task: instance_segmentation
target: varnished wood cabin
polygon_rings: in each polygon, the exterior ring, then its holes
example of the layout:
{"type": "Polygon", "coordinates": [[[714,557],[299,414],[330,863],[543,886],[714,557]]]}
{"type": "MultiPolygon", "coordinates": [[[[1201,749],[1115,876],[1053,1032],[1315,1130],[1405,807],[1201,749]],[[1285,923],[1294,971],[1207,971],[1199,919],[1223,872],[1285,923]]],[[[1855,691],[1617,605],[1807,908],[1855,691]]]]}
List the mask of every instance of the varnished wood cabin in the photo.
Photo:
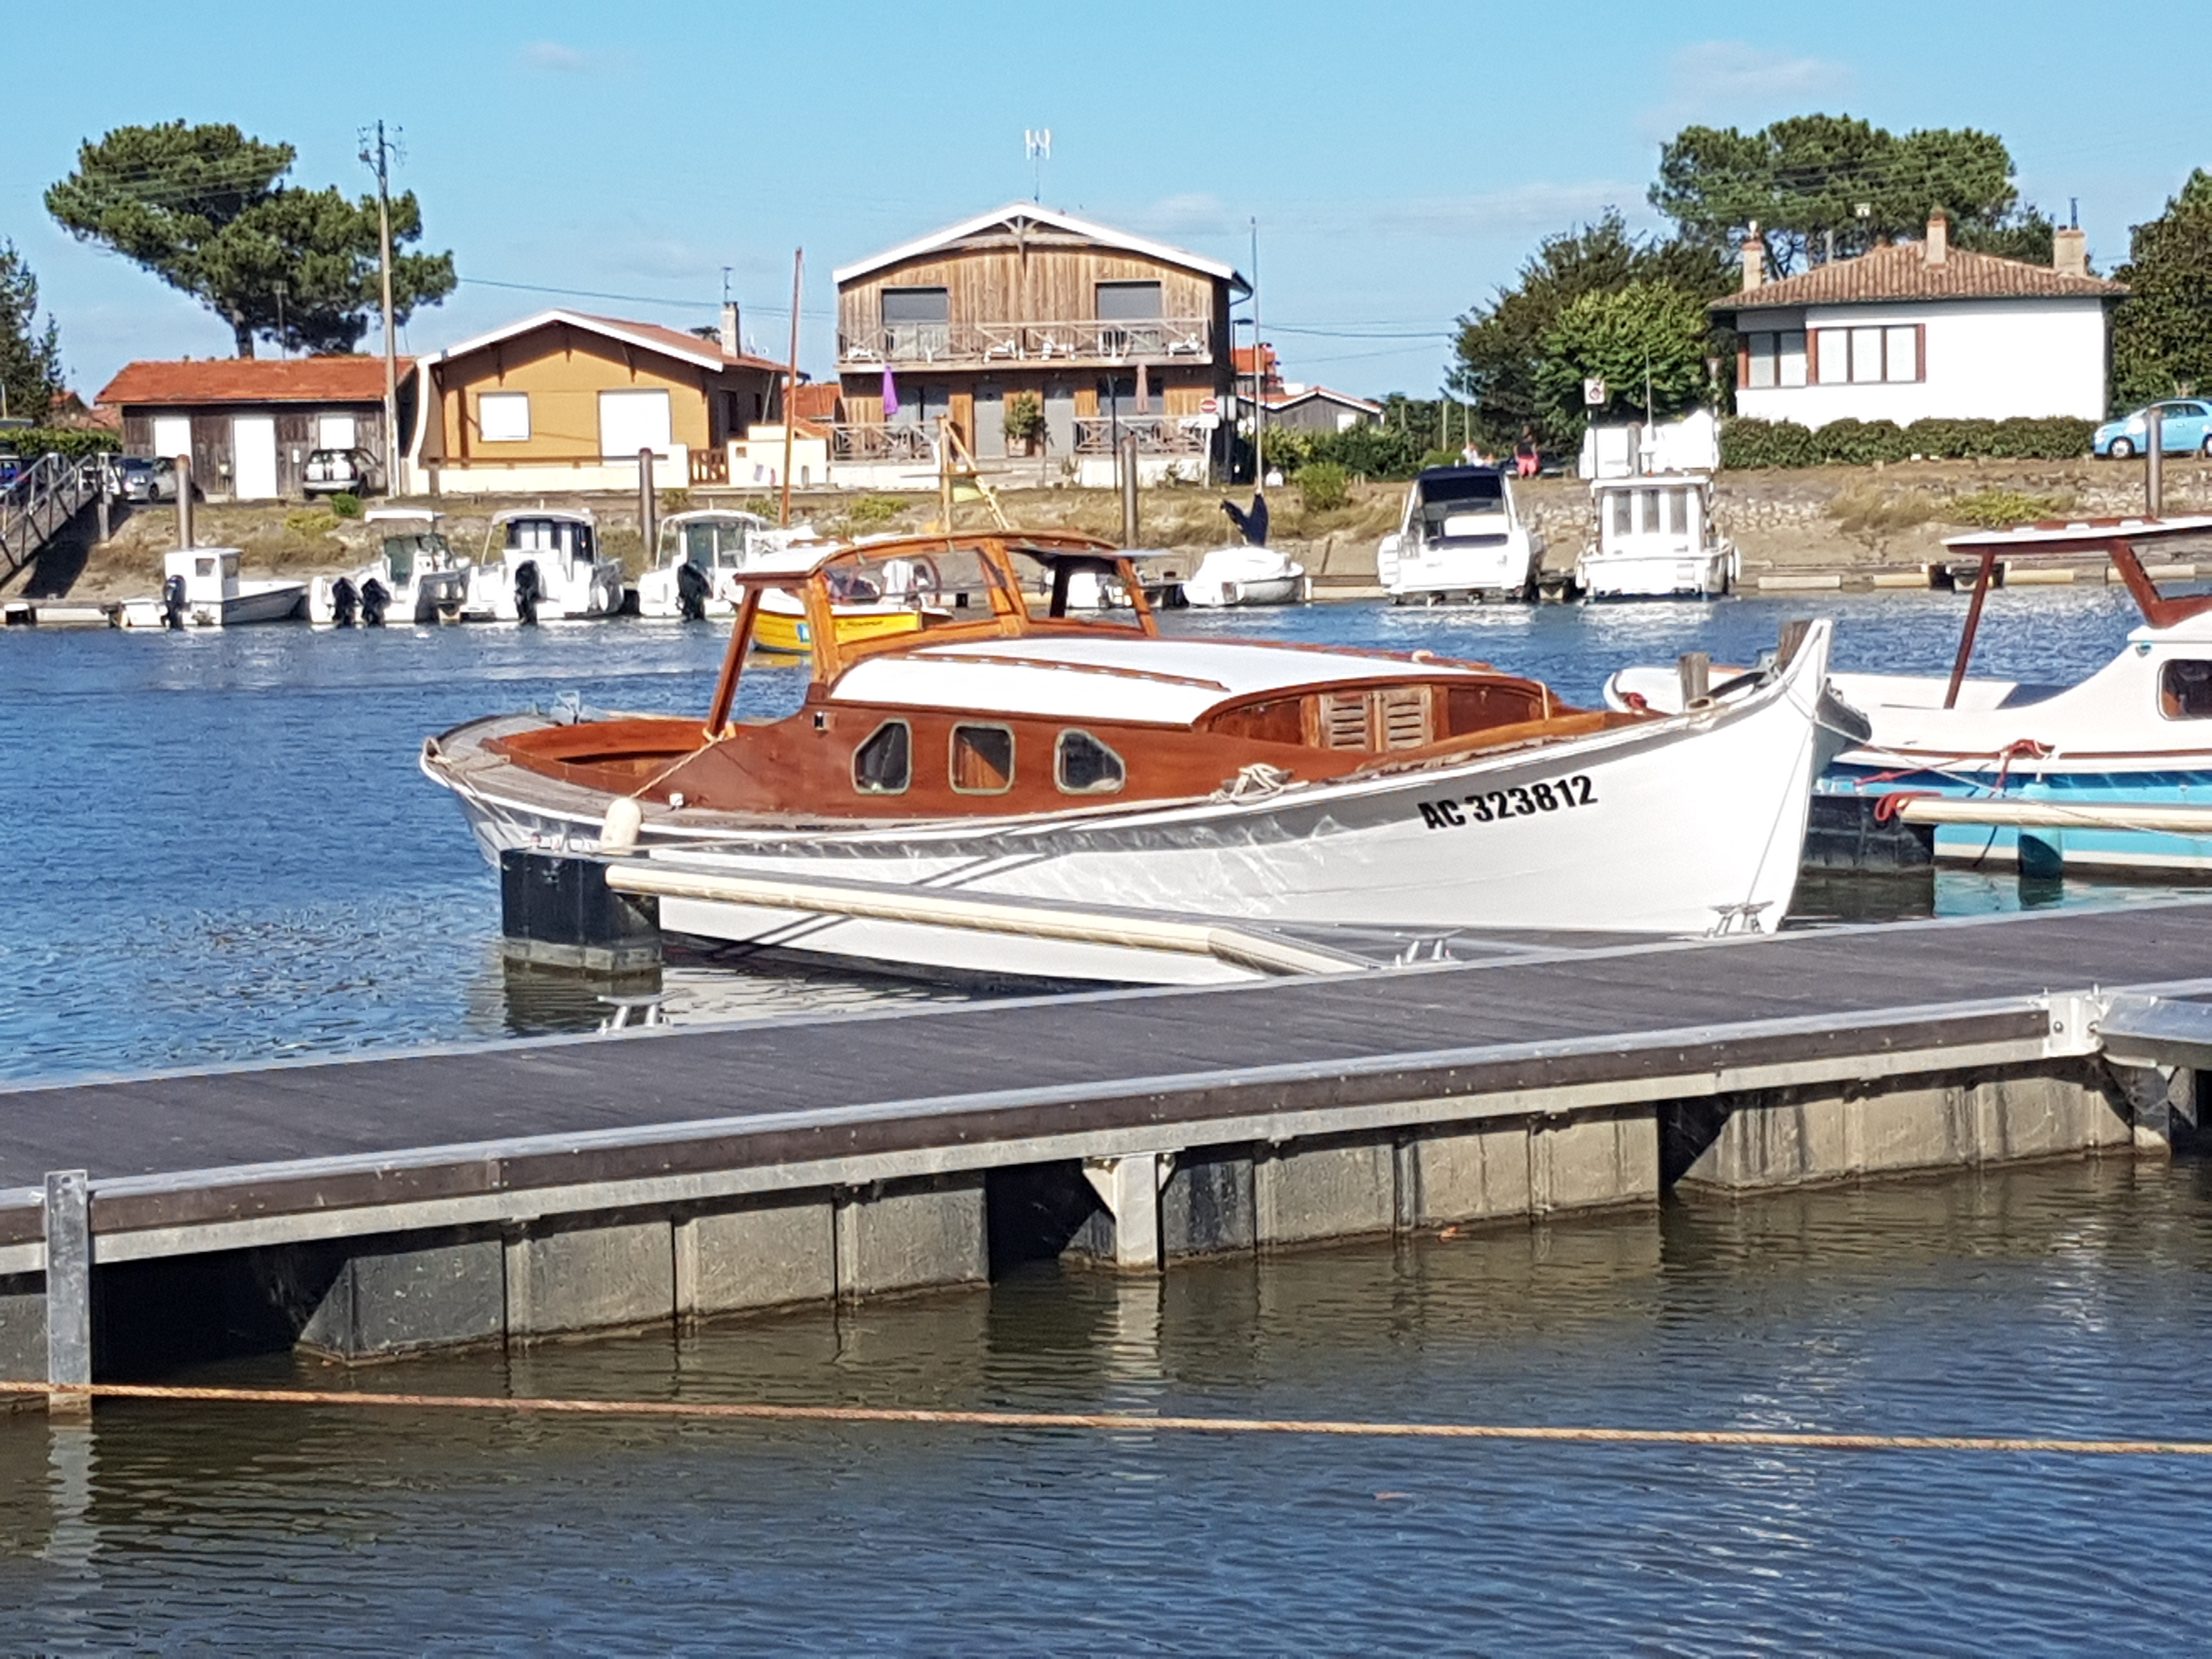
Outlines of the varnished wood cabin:
{"type": "Polygon", "coordinates": [[[839,270],[839,366],[844,414],[833,459],[917,459],[944,417],[982,461],[1024,453],[1004,432],[1007,400],[1027,392],[1042,403],[1047,456],[1110,455],[1115,432],[1135,434],[1144,455],[1187,456],[1201,466],[1221,434],[1203,422],[1203,404],[1216,397],[1225,412],[1232,389],[1229,308],[1250,286],[1231,265],[1030,204],[1000,209],[839,270]],[[886,422],[884,392],[888,370],[899,408],[886,422]]]}

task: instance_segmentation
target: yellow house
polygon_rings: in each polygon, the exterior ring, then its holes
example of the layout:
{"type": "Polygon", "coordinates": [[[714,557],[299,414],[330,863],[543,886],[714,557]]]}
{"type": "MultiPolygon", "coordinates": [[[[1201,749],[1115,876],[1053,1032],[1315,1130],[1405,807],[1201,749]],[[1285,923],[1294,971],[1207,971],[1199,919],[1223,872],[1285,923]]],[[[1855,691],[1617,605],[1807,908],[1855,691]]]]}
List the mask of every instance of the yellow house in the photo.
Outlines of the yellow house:
{"type": "Polygon", "coordinates": [[[505,493],[635,489],[641,450],[653,451],[655,486],[665,489],[727,483],[729,444],[752,425],[780,416],[779,366],[738,350],[735,307],[726,307],[719,340],[650,324],[557,309],[548,311],[423,359],[414,469],[435,493],[505,493]]]}

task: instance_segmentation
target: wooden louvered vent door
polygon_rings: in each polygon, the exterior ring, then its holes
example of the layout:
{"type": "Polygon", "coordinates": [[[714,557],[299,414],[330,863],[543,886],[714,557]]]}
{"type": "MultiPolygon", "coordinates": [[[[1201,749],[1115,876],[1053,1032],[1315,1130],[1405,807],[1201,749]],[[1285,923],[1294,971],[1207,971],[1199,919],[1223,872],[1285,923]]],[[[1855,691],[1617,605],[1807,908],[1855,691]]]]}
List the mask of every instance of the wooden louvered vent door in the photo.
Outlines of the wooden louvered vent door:
{"type": "Polygon", "coordinates": [[[1322,692],[1316,697],[1315,739],[1318,746],[1329,749],[1388,750],[1419,747],[1432,740],[1430,690],[1423,686],[1322,692]]]}

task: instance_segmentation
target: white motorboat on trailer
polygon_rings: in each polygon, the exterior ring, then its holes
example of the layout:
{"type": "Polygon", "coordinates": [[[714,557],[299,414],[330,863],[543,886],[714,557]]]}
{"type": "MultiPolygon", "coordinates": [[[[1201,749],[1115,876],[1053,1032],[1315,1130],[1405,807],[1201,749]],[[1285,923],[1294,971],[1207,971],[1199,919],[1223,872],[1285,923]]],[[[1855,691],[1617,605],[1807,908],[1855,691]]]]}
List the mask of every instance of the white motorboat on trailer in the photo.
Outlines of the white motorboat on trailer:
{"type": "Polygon", "coordinates": [[[1114,981],[1242,976],[1213,959],[1163,954],[1122,937],[1012,935],[841,904],[823,882],[933,898],[1127,908],[1266,922],[1580,929],[1695,934],[1772,930],[1781,921],[1797,876],[1815,757],[1814,711],[1826,668],[1828,624],[1798,629],[1772,672],[1712,706],[1680,716],[1570,709],[1540,684],[1476,664],[1351,650],[1161,637],[1127,558],[1086,538],[985,532],[756,562],[708,718],[493,716],[427,741],[422,769],[456,795],[485,856],[532,848],[622,860],[609,880],[659,895],[663,931],[768,949],[920,969],[1114,981]],[[812,683],[803,706],[786,719],[734,724],[730,716],[763,590],[799,590],[813,622],[812,683]],[[891,562],[923,556],[938,573],[937,615],[910,634],[848,641],[831,624],[836,592],[891,562]],[[1127,619],[1069,615],[1066,591],[1083,573],[1113,575],[1134,602],[1127,619]],[[1041,608],[1025,596],[1023,566],[1042,566],[1054,590],[1041,608]]]}
{"type": "Polygon", "coordinates": [[[164,558],[165,580],[159,597],[127,599],[119,609],[122,626],[136,628],[220,627],[290,620],[302,612],[307,595],[306,583],[271,579],[242,579],[240,574],[240,549],[198,547],[169,551],[164,558]]]}
{"type": "Polygon", "coordinates": [[[1721,537],[1713,525],[1711,478],[1703,472],[1596,478],[1591,484],[1597,535],[1576,563],[1576,586],[1590,599],[1714,598],[1730,592],[1739,576],[1739,556],[1732,543],[1721,537]]]}
{"type": "Polygon", "coordinates": [[[1377,579],[1395,604],[1417,599],[1434,603],[1460,593],[1470,599],[1533,599],[1543,552],[1543,540],[1519,519],[1510,483],[1501,469],[1492,466],[1452,466],[1424,470],[1411,484],[1400,530],[1383,538],[1377,550],[1377,579]]]}
{"type": "MultiPolygon", "coordinates": [[[[2212,806],[2212,594],[2161,595],[2135,549],[2143,542],[2212,533],[2212,517],[2055,521],[1951,538],[1946,546],[1978,560],[1977,581],[1949,675],[1835,674],[1832,687],[1870,722],[1872,736],[1835,757],[1820,786],[1826,793],[1894,797],[1876,808],[1886,816],[1915,796],[1990,805],[1990,817],[2027,816],[2037,823],[1944,823],[1935,830],[1935,855],[1943,861],[2014,866],[2031,874],[2067,871],[2212,872],[2212,836],[2124,826],[2128,807],[2212,806]],[[2051,557],[2108,559],[2143,617],[2119,655],[2088,678],[2071,686],[1968,677],[1967,672],[1998,565],[2051,557]]],[[[1616,673],[1605,688],[1610,707],[1667,709],[1680,706],[1680,677],[1674,668],[1636,667],[1616,673]]]]}
{"type": "Polygon", "coordinates": [[[381,507],[368,511],[363,521],[384,530],[378,557],[338,577],[316,577],[308,592],[309,620],[319,625],[380,625],[385,623],[419,623],[458,620],[468,591],[469,567],[455,558],[438,525],[442,515],[428,508],[381,507]]]}
{"type": "Polygon", "coordinates": [[[1201,608],[1280,605],[1300,602],[1306,598],[1306,573],[1303,565],[1266,546],[1240,545],[1224,546],[1206,553],[1191,575],[1182,581],[1182,592],[1188,605],[1201,608]]]}
{"type": "Polygon", "coordinates": [[[639,613],[646,617],[696,619],[733,614],[740,595],[732,578],[742,568],[751,549],[769,533],[766,520],[750,513],[714,509],[675,514],[661,522],[654,565],[642,574],[637,585],[639,613]]]}
{"type": "Polygon", "coordinates": [[[617,614],[623,604],[625,584],[621,562],[599,555],[595,519],[588,510],[539,507],[502,510],[491,521],[482,556],[471,567],[469,587],[462,614],[468,619],[534,622],[599,618],[617,614]]]}

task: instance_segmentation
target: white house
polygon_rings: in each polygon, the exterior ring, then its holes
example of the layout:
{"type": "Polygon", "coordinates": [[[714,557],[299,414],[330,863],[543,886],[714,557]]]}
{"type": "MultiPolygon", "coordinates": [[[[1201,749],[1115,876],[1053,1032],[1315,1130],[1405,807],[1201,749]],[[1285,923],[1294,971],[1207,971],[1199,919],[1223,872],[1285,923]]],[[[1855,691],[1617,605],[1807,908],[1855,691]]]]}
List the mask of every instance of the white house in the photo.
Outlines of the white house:
{"type": "Polygon", "coordinates": [[[2128,290],[2088,274],[2083,233],[2061,228],[2050,268],[1949,246],[1948,220],[1940,213],[1929,220],[1925,240],[1880,246],[1858,258],[1834,260],[1786,278],[1766,282],[1757,235],[1745,240],[1743,289],[1711,308],[1739,332],[1736,403],[1738,414],[1816,427],[1844,417],[1908,423],[1922,417],[2076,416],[2102,421],[2106,412],[2110,312],[2128,290]]]}

